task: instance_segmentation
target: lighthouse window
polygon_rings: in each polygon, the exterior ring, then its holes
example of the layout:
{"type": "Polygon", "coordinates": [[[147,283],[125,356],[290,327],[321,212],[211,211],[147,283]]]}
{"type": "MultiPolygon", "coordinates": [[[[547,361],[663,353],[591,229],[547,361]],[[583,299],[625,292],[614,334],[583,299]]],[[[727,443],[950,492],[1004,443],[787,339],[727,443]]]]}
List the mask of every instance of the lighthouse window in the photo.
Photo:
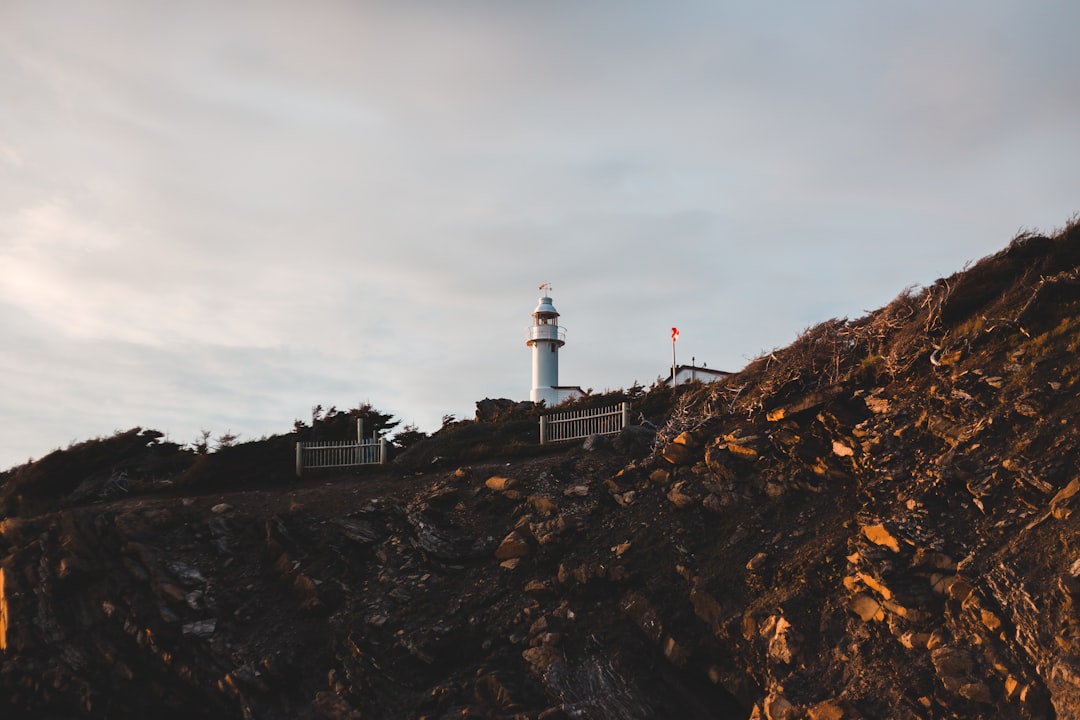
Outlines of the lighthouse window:
{"type": "Polygon", "coordinates": [[[551,346],[550,344],[550,351],[553,353],[557,352],[556,351],[556,347],[553,343],[551,346]]]}

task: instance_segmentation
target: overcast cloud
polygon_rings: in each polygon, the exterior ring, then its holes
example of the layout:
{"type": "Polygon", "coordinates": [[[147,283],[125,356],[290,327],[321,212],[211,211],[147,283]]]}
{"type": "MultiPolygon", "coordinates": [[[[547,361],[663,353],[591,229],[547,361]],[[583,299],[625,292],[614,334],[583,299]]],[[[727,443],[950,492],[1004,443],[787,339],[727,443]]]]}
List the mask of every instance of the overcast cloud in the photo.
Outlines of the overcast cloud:
{"type": "Polygon", "coordinates": [[[347,408],[364,401],[431,432],[446,414],[470,418],[481,397],[529,398],[530,356],[523,337],[541,282],[549,281],[567,333],[559,381],[602,390],[650,382],[669,371],[669,327],[680,327],[679,360],[732,370],[831,317],[859,317],[914,284],[925,285],[1005,246],[1021,228],[1053,232],[1079,211],[1080,5],[1074,2],[709,2],[444,0],[437,2],[80,2],[0,0],[0,357],[1,469],[76,441],[141,424],[188,443],[203,429],[249,439],[287,431],[317,403],[347,408]]]}

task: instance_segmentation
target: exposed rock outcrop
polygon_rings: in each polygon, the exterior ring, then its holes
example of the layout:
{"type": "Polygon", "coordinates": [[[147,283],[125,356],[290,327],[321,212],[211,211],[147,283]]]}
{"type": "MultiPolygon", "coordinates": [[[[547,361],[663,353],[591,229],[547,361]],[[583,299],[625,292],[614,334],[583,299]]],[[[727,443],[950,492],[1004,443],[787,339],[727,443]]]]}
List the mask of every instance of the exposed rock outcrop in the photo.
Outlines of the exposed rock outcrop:
{"type": "MultiPolygon", "coordinates": [[[[660,428],[629,432],[626,439],[496,458],[462,467],[385,468],[233,493],[84,493],[47,512],[14,512],[0,523],[0,713],[3,717],[348,718],[394,717],[587,718],[1067,718],[1080,716],[1080,429],[1075,422],[1080,361],[1080,231],[1075,226],[1053,238],[1025,237],[973,267],[856,321],[830,320],[717,385],[679,389],[660,428]]],[[[146,438],[124,438],[145,454],[146,438]]],[[[438,433],[424,451],[437,453],[438,433]]]]}

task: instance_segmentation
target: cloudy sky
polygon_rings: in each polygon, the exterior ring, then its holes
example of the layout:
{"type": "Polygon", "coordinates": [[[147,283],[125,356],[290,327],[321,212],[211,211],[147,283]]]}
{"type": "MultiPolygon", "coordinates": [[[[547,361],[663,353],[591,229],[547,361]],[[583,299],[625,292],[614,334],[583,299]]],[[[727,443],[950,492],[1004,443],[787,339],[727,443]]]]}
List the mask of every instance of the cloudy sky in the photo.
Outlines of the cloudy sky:
{"type": "Polygon", "coordinates": [[[1080,211],[1080,43],[1080,3],[1025,0],[758,2],[628,0],[204,2],[0,0],[0,469],[84,439],[139,425],[189,443],[204,429],[251,439],[287,431],[316,404],[349,409],[364,401],[431,432],[446,414],[471,418],[478,398],[528,399],[531,361],[524,334],[542,282],[549,281],[567,333],[559,381],[600,390],[650,383],[669,371],[671,326],[680,327],[679,359],[733,371],[826,318],[859,316],[885,304],[907,286],[927,284],[1003,247],[1022,228],[1053,232],[1080,211]]]}

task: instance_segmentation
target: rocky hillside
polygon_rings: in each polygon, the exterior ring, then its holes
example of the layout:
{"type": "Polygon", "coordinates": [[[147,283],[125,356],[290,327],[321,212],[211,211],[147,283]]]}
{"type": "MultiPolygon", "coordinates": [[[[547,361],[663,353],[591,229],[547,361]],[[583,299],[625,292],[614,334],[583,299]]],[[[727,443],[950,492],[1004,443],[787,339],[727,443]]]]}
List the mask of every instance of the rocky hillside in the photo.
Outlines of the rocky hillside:
{"type": "Polygon", "coordinates": [[[253,455],[241,491],[212,483],[70,498],[57,510],[11,505],[0,530],[0,716],[72,718],[651,718],[1071,718],[1080,716],[1080,512],[1077,421],[1080,332],[1080,224],[1049,237],[1025,235],[994,256],[857,320],[832,320],[810,329],[788,347],[756,360],[722,385],[687,387],[661,405],[648,393],[655,435],[637,426],[614,440],[512,455],[438,453],[439,443],[460,449],[464,431],[475,450],[500,425],[451,428],[424,442],[423,463],[405,454],[390,467],[260,485],[253,455]]]}

